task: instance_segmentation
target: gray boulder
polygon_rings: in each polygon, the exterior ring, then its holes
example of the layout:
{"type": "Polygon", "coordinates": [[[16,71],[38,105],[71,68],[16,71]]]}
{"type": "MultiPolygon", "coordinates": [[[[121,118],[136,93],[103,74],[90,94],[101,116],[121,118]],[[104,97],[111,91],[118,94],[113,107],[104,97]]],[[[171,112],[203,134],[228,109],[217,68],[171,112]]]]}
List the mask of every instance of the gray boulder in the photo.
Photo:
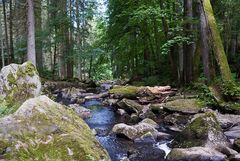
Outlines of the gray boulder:
{"type": "Polygon", "coordinates": [[[96,139],[92,132],[85,122],[72,111],[65,108],[61,105],[51,100],[45,96],[42,96],[27,100],[15,113],[4,118],[0,119],[0,159],[15,161],[32,160],[66,160],[70,161],[81,160],[104,160],[109,161],[110,159],[108,154],[96,139]]]}
{"type": "Polygon", "coordinates": [[[216,118],[215,114],[211,112],[208,112],[201,115],[197,115],[199,116],[193,120],[175,139],[173,143],[175,148],[187,148],[199,146],[211,147],[215,147],[219,145],[222,145],[229,146],[230,143],[224,135],[222,130],[217,119],[216,118]]]}
{"type": "Polygon", "coordinates": [[[21,65],[15,64],[11,64],[7,66],[3,67],[0,73],[0,97],[6,100],[9,104],[13,105],[17,105],[19,106],[25,101],[30,98],[32,98],[40,95],[41,89],[41,85],[40,78],[36,69],[34,65],[30,62],[27,62],[21,65]]]}
{"type": "Polygon", "coordinates": [[[179,148],[173,149],[168,155],[166,160],[169,161],[228,161],[227,156],[213,149],[204,147],[194,147],[192,148],[183,149],[179,148]]]}

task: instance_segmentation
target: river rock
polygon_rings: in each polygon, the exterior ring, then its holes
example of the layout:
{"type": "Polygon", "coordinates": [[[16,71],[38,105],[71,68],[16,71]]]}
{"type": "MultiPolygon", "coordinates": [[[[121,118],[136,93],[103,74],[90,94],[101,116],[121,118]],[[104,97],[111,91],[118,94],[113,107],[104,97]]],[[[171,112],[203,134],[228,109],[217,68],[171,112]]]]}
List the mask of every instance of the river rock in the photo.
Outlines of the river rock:
{"type": "Polygon", "coordinates": [[[114,95],[114,97],[120,98],[118,97],[125,98],[136,98],[138,94],[138,93],[142,88],[143,87],[129,86],[114,86],[113,89],[110,90],[109,93],[114,95]]]}
{"type": "Polygon", "coordinates": [[[201,147],[194,147],[185,149],[177,148],[176,148],[171,151],[168,155],[166,160],[169,161],[228,161],[227,156],[211,148],[201,147]]]}
{"type": "Polygon", "coordinates": [[[240,138],[235,140],[234,141],[234,147],[239,153],[240,151],[240,138]]]}
{"type": "Polygon", "coordinates": [[[36,69],[34,65],[30,62],[27,62],[21,65],[15,64],[11,64],[7,66],[3,67],[0,73],[0,97],[6,100],[9,104],[14,105],[20,106],[23,102],[30,98],[35,97],[40,95],[41,89],[41,85],[40,78],[36,69]]]}
{"type": "Polygon", "coordinates": [[[91,110],[88,109],[82,106],[79,106],[79,104],[70,104],[69,107],[75,111],[78,115],[79,116],[83,119],[90,118],[91,116],[91,110]]]}
{"type": "Polygon", "coordinates": [[[137,114],[141,112],[142,111],[144,107],[135,101],[134,100],[126,99],[125,98],[123,99],[117,103],[118,106],[123,109],[128,113],[137,113],[137,114]]]}
{"type": "Polygon", "coordinates": [[[220,124],[223,129],[227,129],[234,126],[238,124],[240,124],[240,115],[227,114],[223,114],[217,113],[216,115],[218,120],[220,124]]]}
{"type": "Polygon", "coordinates": [[[240,125],[236,126],[235,126],[231,128],[224,132],[224,134],[228,137],[233,139],[240,138],[240,125]]]}
{"type": "Polygon", "coordinates": [[[199,116],[193,120],[175,139],[173,143],[175,148],[186,148],[198,146],[213,147],[220,145],[229,146],[229,143],[226,137],[223,133],[218,121],[217,120],[215,114],[211,112],[208,112],[201,115],[197,115],[199,116]]]}
{"type": "Polygon", "coordinates": [[[134,140],[143,136],[147,134],[148,134],[149,137],[150,132],[156,139],[158,132],[155,128],[156,127],[156,123],[153,123],[154,121],[145,120],[137,124],[132,126],[124,124],[124,123],[117,124],[113,127],[112,131],[117,134],[119,135],[123,135],[132,140],[134,140]]]}
{"type": "Polygon", "coordinates": [[[0,158],[13,161],[22,160],[67,160],[71,161],[78,160],[103,160],[110,161],[109,155],[102,147],[95,137],[90,129],[84,121],[73,112],[64,108],[63,106],[51,100],[45,96],[41,96],[39,97],[27,100],[15,113],[6,117],[0,119],[0,158]]]}
{"type": "Polygon", "coordinates": [[[178,99],[176,100],[167,102],[164,106],[163,104],[163,108],[166,110],[174,112],[178,112],[186,114],[195,114],[199,112],[204,106],[199,103],[200,102],[196,99],[178,99]]]}
{"type": "Polygon", "coordinates": [[[85,90],[78,88],[72,87],[70,88],[65,88],[61,90],[62,96],[62,98],[76,98],[80,97],[81,93],[86,92],[85,90]]]}
{"type": "Polygon", "coordinates": [[[232,156],[228,159],[231,161],[240,161],[240,154],[238,154],[236,155],[232,156]]]}
{"type": "Polygon", "coordinates": [[[151,111],[153,110],[151,110],[149,105],[145,105],[147,106],[143,106],[143,108],[139,115],[139,118],[143,119],[148,118],[152,119],[156,119],[156,115],[151,111]]]}

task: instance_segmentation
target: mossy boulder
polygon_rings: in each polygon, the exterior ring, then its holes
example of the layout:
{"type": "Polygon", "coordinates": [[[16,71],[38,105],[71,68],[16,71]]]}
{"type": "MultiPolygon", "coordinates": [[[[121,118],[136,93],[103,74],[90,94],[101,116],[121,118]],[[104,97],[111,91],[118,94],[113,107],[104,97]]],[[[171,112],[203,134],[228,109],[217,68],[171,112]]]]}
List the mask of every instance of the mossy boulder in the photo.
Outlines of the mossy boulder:
{"type": "Polygon", "coordinates": [[[166,159],[168,161],[228,161],[227,156],[213,149],[204,147],[194,147],[192,148],[183,149],[179,148],[173,149],[168,155],[166,159]]]}
{"type": "Polygon", "coordinates": [[[92,132],[85,122],[71,110],[68,110],[61,105],[51,100],[45,96],[40,96],[26,101],[15,113],[4,118],[0,119],[0,157],[7,161],[8,160],[15,161],[38,160],[46,160],[53,161],[60,160],[77,161],[75,160],[84,161],[100,160],[109,161],[110,159],[108,153],[104,150],[100,144],[96,139],[92,132]]]}
{"type": "Polygon", "coordinates": [[[4,99],[11,105],[20,105],[25,101],[30,98],[35,97],[40,95],[41,89],[41,85],[40,78],[36,69],[34,65],[30,62],[27,62],[21,65],[15,64],[11,64],[7,66],[3,67],[0,73],[0,97],[4,99]]]}
{"type": "Polygon", "coordinates": [[[141,91],[142,87],[130,86],[115,86],[114,88],[109,91],[109,93],[119,97],[128,98],[132,98],[137,97],[139,91],[141,91]]]}
{"type": "Polygon", "coordinates": [[[212,147],[219,146],[217,145],[222,145],[229,146],[229,143],[221,128],[217,119],[214,113],[210,112],[207,112],[207,113],[199,115],[176,137],[173,143],[174,147],[179,148],[187,148],[199,146],[212,147]]]}
{"type": "Polygon", "coordinates": [[[202,104],[198,99],[175,99],[177,100],[170,101],[163,105],[163,108],[166,110],[174,112],[178,112],[188,114],[195,114],[199,112],[202,108],[204,108],[203,102],[202,104]]]}

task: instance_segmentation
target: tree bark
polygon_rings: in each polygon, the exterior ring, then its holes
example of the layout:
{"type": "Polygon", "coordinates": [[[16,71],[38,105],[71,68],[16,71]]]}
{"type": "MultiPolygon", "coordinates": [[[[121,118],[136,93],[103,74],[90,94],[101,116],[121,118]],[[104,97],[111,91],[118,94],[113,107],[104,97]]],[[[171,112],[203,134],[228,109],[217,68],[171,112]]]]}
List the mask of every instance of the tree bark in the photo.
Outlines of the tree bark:
{"type": "Polygon", "coordinates": [[[222,80],[227,81],[232,80],[231,70],[230,69],[226,55],[224,49],[220,34],[218,30],[212,7],[210,0],[201,0],[202,4],[206,19],[207,20],[210,33],[211,41],[212,39],[214,53],[219,67],[220,69],[222,80]]]}
{"type": "MultiPolygon", "coordinates": [[[[194,45],[193,43],[187,44],[189,43],[185,43],[184,46],[184,55],[183,59],[184,69],[183,68],[184,76],[184,83],[185,85],[188,84],[193,81],[193,61],[194,49],[194,45]]],[[[190,36],[192,33],[193,27],[192,25],[189,21],[193,19],[192,2],[192,0],[184,0],[184,15],[186,23],[184,28],[185,32],[185,36],[190,36]]]]}
{"type": "Polygon", "coordinates": [[[2,63],[2,67],[6,66],[5,65],[4,51],[4,43],[3,42],[4,40],[2,32],[3,30],[2,29],[2,25],[1,20],[2,20],[0,16],[0,34],[1,48],[1,55],[2,63]]]}
{"type": "Polygon", "coordinates": [[[14,53],[13,38],[13,16],[12,9],[13,11],[12,6],[12,0],[9,1],[10,15],[9,25],[10,35],[10,47],[11,59],[11,63],[14,63],[14,53]]]}
{"type": "Polygon", "coordinates": [[[73,57],[73,43],[74,45],[73,38],[73,31],[72,16],[73,18],[72,13],[73,8],[72,1],[73,0],[70,0],[69,5],[70,15],[70,19],[71,21],[69,27],[70,25],[68,40],[68,47],[69,49],[67,63],[67,78],[69,79],[73,78],[73,64],[74,66],[73,57]]]}
{"type": "Polygon", "coordinates": [[[204,13],[203,7],[200,3],[199,7],[200,25],[200,35],[201,43],[200,41],[201,46],[200,50],[202,54],[202,58],[203,64],[204,74],[206,78],[208,84],[209,83],[210,83],[212,78],[211,77],[210,66],[209,53],[210,55],[209,43],[210,41],[208,37],[209,33],[208,32],[208,23],[206,19],[206,17],[204,13]]]}
{"type": "Polygon", "coordinates": [[[28,6],[27,20],[28,30],[27,47],[27,57],[28,61],[31,61],[36,67],[36,57],[35,40],[35,26],[34,9],[34,4],[33,0],[27,0],[28,6]]]}
{"type": "Polygon", "coordinates": [[[7,22],[6,9],[6,5],[5,0],[2,0],[3,6],[4,21],[5,36],[5,45],[6,43],[5,47],[6,45],[7,59],[7,63],[10,64],[10,57],[9,48],[8,31],[7,22]]]}
{"type": "Polygon", "coordinates": [[[42,15],[41,17],[42,11],[42,1],[40,0],[36,0],[35,3],[35,7],[34,5],[35,11],[35,16],[36,24],[35,22],[36,34],[36,56],[37,64],[37,68],[40,73],[40,75],[43,69],[43,45],[42,41],[44,40],[41,39],[42,25],[42,15]]]}

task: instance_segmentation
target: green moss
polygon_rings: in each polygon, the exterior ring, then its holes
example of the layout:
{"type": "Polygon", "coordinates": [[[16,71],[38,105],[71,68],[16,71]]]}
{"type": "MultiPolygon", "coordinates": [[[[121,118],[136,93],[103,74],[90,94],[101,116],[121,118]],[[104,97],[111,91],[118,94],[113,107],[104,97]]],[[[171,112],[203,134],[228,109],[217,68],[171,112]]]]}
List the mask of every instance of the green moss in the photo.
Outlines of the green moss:
{"type": "Polygon", "coordinates": [[[15,85],[17,80],[14,76],[12,72],[11,72],[7,75],[7,79],[9,83],[9,85],[15,85]]]}
{"type": "MultiPolygon", "coordinates": [[[[31,111],[31,117],[27,118],[21,118],[19,115],[14,118],[20,121],[14,125],[14,130],[11,130],[11,127],[7,127],[5,129],[12,138],[10,143],[11,151],[4,154],[4,159],[7,161],[9,160],[14,161],[42,160],[48,160],[52,161],[59,160],[67,160],[72,161],[74,160],[91,161],[92,158],[97,161],[98,160],[106,159],[107,153],[102,148],[92,133],[90,129],[81,118],[80,118],[73,112],[69,110],[63,108],[59,108],[54,105],[48,108],[46,112],[49,114],[40,113],[36,110],[31,111]],[[17,146],[20,149],[16,149],[17,146]]],[[[40,102],[36,102],[36,105],[41,104],[40,102]]],[[[43,110],[46,110],[44,107],[43,110]]],[[[2,139],[0,136],[0,140],[2,139]]]]}
{"type": "Polygon", "coordinates": [[[111,95],[112,94],[121,95],[132,97],[130,96],[136,96],[138,92],[142,89],[142,87],[130,86],[121,86],[119,87],[115,87],[109,91],[111,95]]]}
{"type": "Polygon", "coordinates": [[[240,114],[240,103],[234,102],[222,102],[222,104],[221,102],[219,106],[220,110],[221,110],[225,112],[236,114],[240,114]]]}
{"type": "Polygon", "coordinates": [[[31,62],[27,62],[27,63],[25,71],[26,74],[32,77],[33,75],[34,77],[34,71],[37,71],[35,67],[31,62]]]}
{"type": "Polygon", "coordinates": [[[186,113],[197,113],[200,109],[204,107],[204,103],[201,101],[197,99],[176,99],[178,100],[171,101],[166,103],[163,107],[166,109],[167,109],[171,111],[176,111],[186,113]]]}
{"type": "Polygon", "coordinates": [[[214,113],[209,112],[197,118],[186,127],[183,131],[175,140],[175,144],[177,147],[184,148],[194,147],[199,146],[203,146],[206,142],[207,141],[209,136],[209,132],[213,133],[213,135],[217,135],[220,130],[221,132],[221,128],[214,113]]]}

